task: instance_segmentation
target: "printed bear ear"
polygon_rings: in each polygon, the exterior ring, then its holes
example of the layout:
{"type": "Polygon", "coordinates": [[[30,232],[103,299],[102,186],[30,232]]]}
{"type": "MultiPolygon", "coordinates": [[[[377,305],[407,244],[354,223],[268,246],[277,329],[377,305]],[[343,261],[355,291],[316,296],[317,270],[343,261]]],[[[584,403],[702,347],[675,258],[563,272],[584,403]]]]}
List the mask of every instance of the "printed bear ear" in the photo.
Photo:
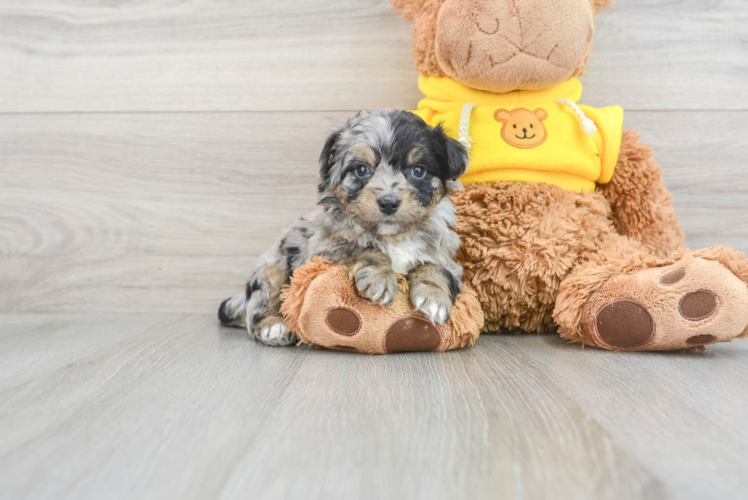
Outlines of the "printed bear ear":
{"type": "Polygon", "coordinates": [[[494,113],[494,117],[497,121],[501,122],[506,123],[509,121],[510,117],[510,112],[507,110],[503,109],[499,109],[494,113]]]}
{"type": "Polygon", "coordinates": [[[426,0],[390,0],[390,3],[393,7],[396,13],[398,13],[404,20],[412,21],[422,12],[426,0]]]}
{"type": "Polygon", "coordinates": [[[603,8],[610,7],[611,7],[615,4],[615,0],[590,0],[592,4],[596,14],[603,8]]]}
{"type": "Polygon", "coordinates": [[[534,109],[533,113],[538,120],[542,121],[546,120],[548,116],[546,111],[541,108],[539,108],[535,110],[534,109]]]}

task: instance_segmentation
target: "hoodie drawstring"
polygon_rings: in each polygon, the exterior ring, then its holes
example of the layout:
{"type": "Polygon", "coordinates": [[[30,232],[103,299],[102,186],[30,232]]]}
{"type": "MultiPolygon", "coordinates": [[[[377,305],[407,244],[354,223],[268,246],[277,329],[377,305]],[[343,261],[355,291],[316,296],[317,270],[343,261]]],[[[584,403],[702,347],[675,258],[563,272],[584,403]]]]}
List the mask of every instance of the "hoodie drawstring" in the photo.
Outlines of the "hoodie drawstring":
{"type": "Polygon", "coordinates": [[[577,116],[581,121],[581,129],[588,137],[593,138],[598,129],[594,122],[585,115],[583,111],[579,108],[577,104],[572,101],[568,99],[558,99],[556,102],[560,104],[568,106],[577,116]]]}

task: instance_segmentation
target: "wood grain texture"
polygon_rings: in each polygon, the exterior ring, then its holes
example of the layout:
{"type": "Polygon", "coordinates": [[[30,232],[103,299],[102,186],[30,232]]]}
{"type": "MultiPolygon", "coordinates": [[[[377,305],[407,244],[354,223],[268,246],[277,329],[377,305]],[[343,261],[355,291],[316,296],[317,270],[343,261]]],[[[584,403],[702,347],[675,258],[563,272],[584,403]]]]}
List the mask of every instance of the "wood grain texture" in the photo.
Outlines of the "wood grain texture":
{"type": "MultiPolygon", "coordinates": [[[[307,113],[0,115],[0,176],[3,180],[0,199],[0,255],[4,264],[0,276],[0,312],[152,311],[157,312],[213,312],[220,301],[242,289],[256,257],[276,241],[282,228],[313,208],[316,197],[317,155],[328,130],[349,113],[307,113]]],[[[746,112],[678,113],[628,112],[625,126],[637,128],[655,149],[692,248],[726,245],[748,252],[748,213],[745,209],[748,190],[746,112]]]]}
{"type": "MultiPolygon", "coordinates": [[[[0,391],[0,498],[114,498],[148,498],[369,499],[511,498],[610,499],[659,498],[670,485],[649,473],[637,457],[621,446],[545,373],[510,349],[486,349],[498,339],[485,339],[486,346],[454,353],[371,357],[294,348],[271,349],[250,341],[242,331],[220,328],[212,316],[86,316],[79,321],[76,334],[98,344],[89,350],[73,353],[59,329],[72,329],[69,317],[0,316],[0,334],[34,324],[25,346],[11,345],[9,356],[23,360],[33,356],[30,347],[62,348],[46,369],[32,368],[25,378],[0,391]]],[[[8,365],[2,364],[0,376],[7,375],[8,365]]]]}
{"type": "MultiPolygon", "coordinates": [[[[410,24],[397,18],[386,0],[305,0],[296,2],[157,0],[145,2],[36,0],[32,1],[0,0],[0,112],[89,111],[152,111],[355,110],[393,107],[411,109],[419,98],[414,67],[410,54],[410,24]]],[[[709,110],[748,110],[745,82],[748,77],[748,15],[744,0],[713,0],[707,1],[627,0],[599,17],[595,52],[587,72],[585,103],[596,106],[619,104],[630,110],[704,109],[709,110]]]]}
{"type": "Polygon", "coordinates": [[[486,498],[541,499],[743,498],[748,482],[744,472],[748,441],[746,417],[748,341],[712,346],[703,354],[614,353],[566,344],[556,336],[482,336],[474,348],[442,354],[408,354],[373,357],[297,348],[269,348],[250,341],[241,330],[221,328],[211,315],[0,315],[0,339],[25,339],[4,344],[0,366],[0,499],[194,498],[323,499],[481,499],[486,498]]]}
{"type": "Polygon", "coordinates": [[[748,342],[740,341],[708,347],[705,353],[696,355],[669,353],[610,353],[595,349],[586,349],[582,352],[564,345],[559,338],[523,335],[517,338],[502,337],[483,345],[493,353],[510,352],[535,365],[582,407],[584,413],[599,423],[613,438],[613,443],[633,453],[654,477],[667,479],[667,484],[679,484],[667,498],[731,498],[745,495],[745,476],[748,448],[748,435],[744,423],[748,417],[748,385],[745,381],[746,359],[748,352],[748,342]]]}

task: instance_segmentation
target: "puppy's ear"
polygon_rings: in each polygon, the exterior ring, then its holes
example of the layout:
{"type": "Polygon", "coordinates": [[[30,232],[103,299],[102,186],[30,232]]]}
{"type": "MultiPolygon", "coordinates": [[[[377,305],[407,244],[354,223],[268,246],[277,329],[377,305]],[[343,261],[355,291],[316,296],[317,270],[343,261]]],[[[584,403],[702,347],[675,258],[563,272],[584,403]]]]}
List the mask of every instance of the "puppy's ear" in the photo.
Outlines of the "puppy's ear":
{"type": "Polygon", "coordinates": [[[455,181],[465,173],[468,167],[469,159],[467,152],[463,145],[454,139],[447,137],[447,153],[449,168],[449,180],[455,181]]]}
{"type": "Polygon", "coordinates": [[[404,20],[413,21],[423,9],[426,0],[389,0],[396,13],[400,15],[404,20]]]}
{"type": "Polygon", "coordinates": [[[441,125],[434,128],[434,132],[441,143],[444,150],[442,173],[443,180],[456,180],[465,173],[469,162],[469,158],[466,150],[462,144],[446,135],[441,125]]]}
{"type": "Polygon", "coordinates": [[[323,192],[329,187],[332,171],[334,164],[334,159],[342,133],[342,129],[338,129],[331,133],[326,141],[319,158],[319,183],[318,188],[319,194],[323,192]]]}

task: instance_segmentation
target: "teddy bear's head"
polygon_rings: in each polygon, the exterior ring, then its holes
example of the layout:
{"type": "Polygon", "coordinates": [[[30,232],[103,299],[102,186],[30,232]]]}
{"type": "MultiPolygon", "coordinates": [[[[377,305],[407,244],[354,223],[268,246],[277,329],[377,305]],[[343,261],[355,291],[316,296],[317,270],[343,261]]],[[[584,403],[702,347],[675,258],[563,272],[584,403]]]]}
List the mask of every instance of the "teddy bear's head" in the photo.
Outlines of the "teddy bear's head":
{"type": "Polygon", "coordinates": [[[494,115],[496,120],[503,123],[502,132],[502,136],[506,142],[520,149],[529,149],[539,146],[544,143],[547,137],[547,132],[542,122],[548,117],[547,112],[541,108],[532,111],[522,108],[511,111],[512,112],[502,109],[497,110],[494,115]]]}
{"type": "Polygon", "coordinates": [[[419,72],[428,76],[447,76],[472,88],[500,93],[516,90],[537,90],[550,87],[584,72],[592,49],[595,29],[595,16],[601,8],[613,4],[613,0],[390,0],[396,11],[407,20],[414,20],[413,37],[413,54],[419,72]]]}

